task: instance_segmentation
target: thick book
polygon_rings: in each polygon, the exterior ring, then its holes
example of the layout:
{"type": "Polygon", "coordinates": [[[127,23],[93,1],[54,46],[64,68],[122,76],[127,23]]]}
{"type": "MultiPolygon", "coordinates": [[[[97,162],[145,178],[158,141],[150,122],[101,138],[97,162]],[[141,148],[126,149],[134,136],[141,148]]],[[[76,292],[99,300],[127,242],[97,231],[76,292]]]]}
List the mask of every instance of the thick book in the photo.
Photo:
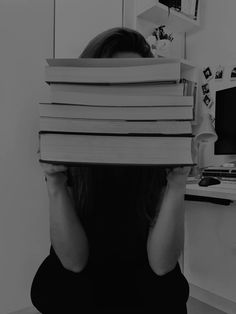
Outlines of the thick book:
{"type": "Polygon", "coordinates": [[[147,134],[170,134],[168,135],[175,134],[192,134],[192,127],[190,121],[136,121],[114,120],[90,119],[62,118],[40,117],[39,131],[60,132],[98,133],[108,133],[127,134],[131,133],[140,134],[138,133],[147,134]]]}
{"type": "Polygon", "coordinates": [[[93,164],[114,164],[137,165],[193,165],[191,150],[192,137],[187,137],[145,136],[113,135],[70,134],[39,132],[40,154],[40,160],[44,162],[55,163],[70,163],[93,164]]]}
{"type": "Polygon", "coordinates": [[[101,68],[108,67],[128,67],[146,65],[162,64],[166,64],[183,62],[186,61],[181,59],[175,58],[152,58],[154,57],[147,58],[143,58],[137,57],[139,58],[50,58],[46,59],[48,65],[52,67],[83,67],[87,68],[92,67],[97,67],[101,68]]]}
{"type": "Polygon", "coordinates": [[[52,60],[54,65],[47,65],[45,68],[45,81],[48,83],[63,83],[98,84],[116,84],[148,82],[156,82],[160,81],[171,82],[178,82],[181,78],[182,62],[174,59],[169,59],[169,62],[160,61],[156,58],[112,58],[108,61],[100,58],[90,60],[80,58],[82,59],[72,59],[66,63],[56,59],[52,60]],[[69,63],[71,62],[72,66],[64,65],[69,63]]]}
{"type": "Polygon", "coordinates": [[[113,85],[105,86],[74,84],[50,84],[50,103],[78,104],[95,105],[121,106],[135,106],[156,105],[163,106],[167,105],[172,106],[178,105],[187,106],[193,106],[193,97],[188,94],[184,95],[187,83],[178,83],[180,84],[162,85],[155,84],[145,85],[113,85]]]}
{"type": "Polygon", "coordinates": [[[97,106],[79,105],[40,103],[39,106],[39,111],[40,117],[46,117],[75,118],[98,119],[105,119],[138,120],[193,120],[193,106],[169,106],[159,107],[161,106],[129,107],[97,106]]]}

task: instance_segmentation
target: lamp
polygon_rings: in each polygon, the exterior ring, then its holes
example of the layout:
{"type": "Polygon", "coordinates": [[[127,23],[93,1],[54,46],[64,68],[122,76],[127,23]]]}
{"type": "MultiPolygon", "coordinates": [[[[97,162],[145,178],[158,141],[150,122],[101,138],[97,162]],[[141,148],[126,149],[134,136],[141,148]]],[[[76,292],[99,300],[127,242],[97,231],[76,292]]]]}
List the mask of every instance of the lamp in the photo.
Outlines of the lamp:
{"type": "Polygon", "coordinates": [[[197,143],[201,143],[201,142],[205,143],[214,142],[216,141],[218,137],[212,124],[209,113],[208,112],[204,112],[202,116],[200,121],[197,126],[192,126],[193,135],[195,135],[194,140],[197,143]]]}
{"type": "Polygon", "coordinates": [[[192,175],[194,176],[198,176],[200,171],[199,166],[200,162],[199,157],[200,153],[200,148],[201,144],[205,144],[214,142],[216,141],[218,137],[212,124],[209,113],[206,111],[202,113],[202,114],[197,125],[192,125],[192,132],[194,136],[192,146],[192,154],[193,162],[197,164],[197,166],[194,166],[192,170],[192,175]]]}

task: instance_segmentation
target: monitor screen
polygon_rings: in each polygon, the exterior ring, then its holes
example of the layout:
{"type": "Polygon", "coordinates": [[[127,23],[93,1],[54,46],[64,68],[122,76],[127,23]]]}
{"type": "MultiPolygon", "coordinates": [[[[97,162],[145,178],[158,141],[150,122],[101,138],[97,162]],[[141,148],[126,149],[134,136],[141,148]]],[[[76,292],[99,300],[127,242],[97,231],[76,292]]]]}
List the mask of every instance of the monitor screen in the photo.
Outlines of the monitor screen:
{"type": "Polygon", "coordinates": [[[221,155],[236,154],[236,87],[226,89],[217,91],[216,90],[215,110],[215,130],[218,136],[218,138],[214,145],[214,153],[217,155],[221,155]]]}

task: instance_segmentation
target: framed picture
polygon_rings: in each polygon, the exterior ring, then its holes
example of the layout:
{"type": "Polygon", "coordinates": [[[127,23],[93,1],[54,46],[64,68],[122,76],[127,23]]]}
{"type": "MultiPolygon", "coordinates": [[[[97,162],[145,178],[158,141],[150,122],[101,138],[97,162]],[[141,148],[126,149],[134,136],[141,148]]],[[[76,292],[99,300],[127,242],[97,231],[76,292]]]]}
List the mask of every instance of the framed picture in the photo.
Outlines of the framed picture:
{"type": "Polygon", "coordinates": [[[234,66],[231,71],[231,75],[230,76],[231,80],[236,80],[236,66],[234,66]]]}
{"type": "Polygon", "coordinates": [[[219,65],[216,70],[215,75],[215,80],[222,80],[224,75],[224,67],[220,65],[219,65]]]}
{"type": "Polygon", "coordinates": [[[210,108],[211,107],[213,102],[209,94],[207,94],[203,97],[203,101],[208,108],[210,108]]]}
{"type": "Polygon", "coordinates": [[[202,89],[203,95],[211,93],[210,92],[210,88],[208,83],[202,85],[202,89]]]}
{"type": "Polygon", "coordinates": [[[208,106],[209,109],[213,110],[214,105],[213,107],[214,103],[214,102],[211,98],[211,100],[208,106]]]}
{"type": "Polygon", "coordinates": [[[215,127],[215,118],[213,113],[209,113],[209,117],[211,121],[213,127],[215,127]]]}
{"type": "Polygon", "coordinates": [[[203,69],[203,74],[206,80],[207,81],[211,80],[213,77],[212,71],[210,67],[209,66],[203,69]]]}

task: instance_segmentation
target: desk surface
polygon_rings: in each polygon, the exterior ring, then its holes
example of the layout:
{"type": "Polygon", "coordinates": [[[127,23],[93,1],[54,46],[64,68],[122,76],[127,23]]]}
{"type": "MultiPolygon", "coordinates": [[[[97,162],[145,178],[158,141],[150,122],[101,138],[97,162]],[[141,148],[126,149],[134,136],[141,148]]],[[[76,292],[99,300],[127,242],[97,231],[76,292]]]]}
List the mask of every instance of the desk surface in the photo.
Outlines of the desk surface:
{"type": "Polygon", "coordinates": [[[210,197],[226,199],[236,201],[236,183],[230,183],[222,182],[219,184],[206,187],[202,187],[197,184],[199,183],[187,183],[186,188],[186,194],[189,195],[194,195],[210,197]]]}

